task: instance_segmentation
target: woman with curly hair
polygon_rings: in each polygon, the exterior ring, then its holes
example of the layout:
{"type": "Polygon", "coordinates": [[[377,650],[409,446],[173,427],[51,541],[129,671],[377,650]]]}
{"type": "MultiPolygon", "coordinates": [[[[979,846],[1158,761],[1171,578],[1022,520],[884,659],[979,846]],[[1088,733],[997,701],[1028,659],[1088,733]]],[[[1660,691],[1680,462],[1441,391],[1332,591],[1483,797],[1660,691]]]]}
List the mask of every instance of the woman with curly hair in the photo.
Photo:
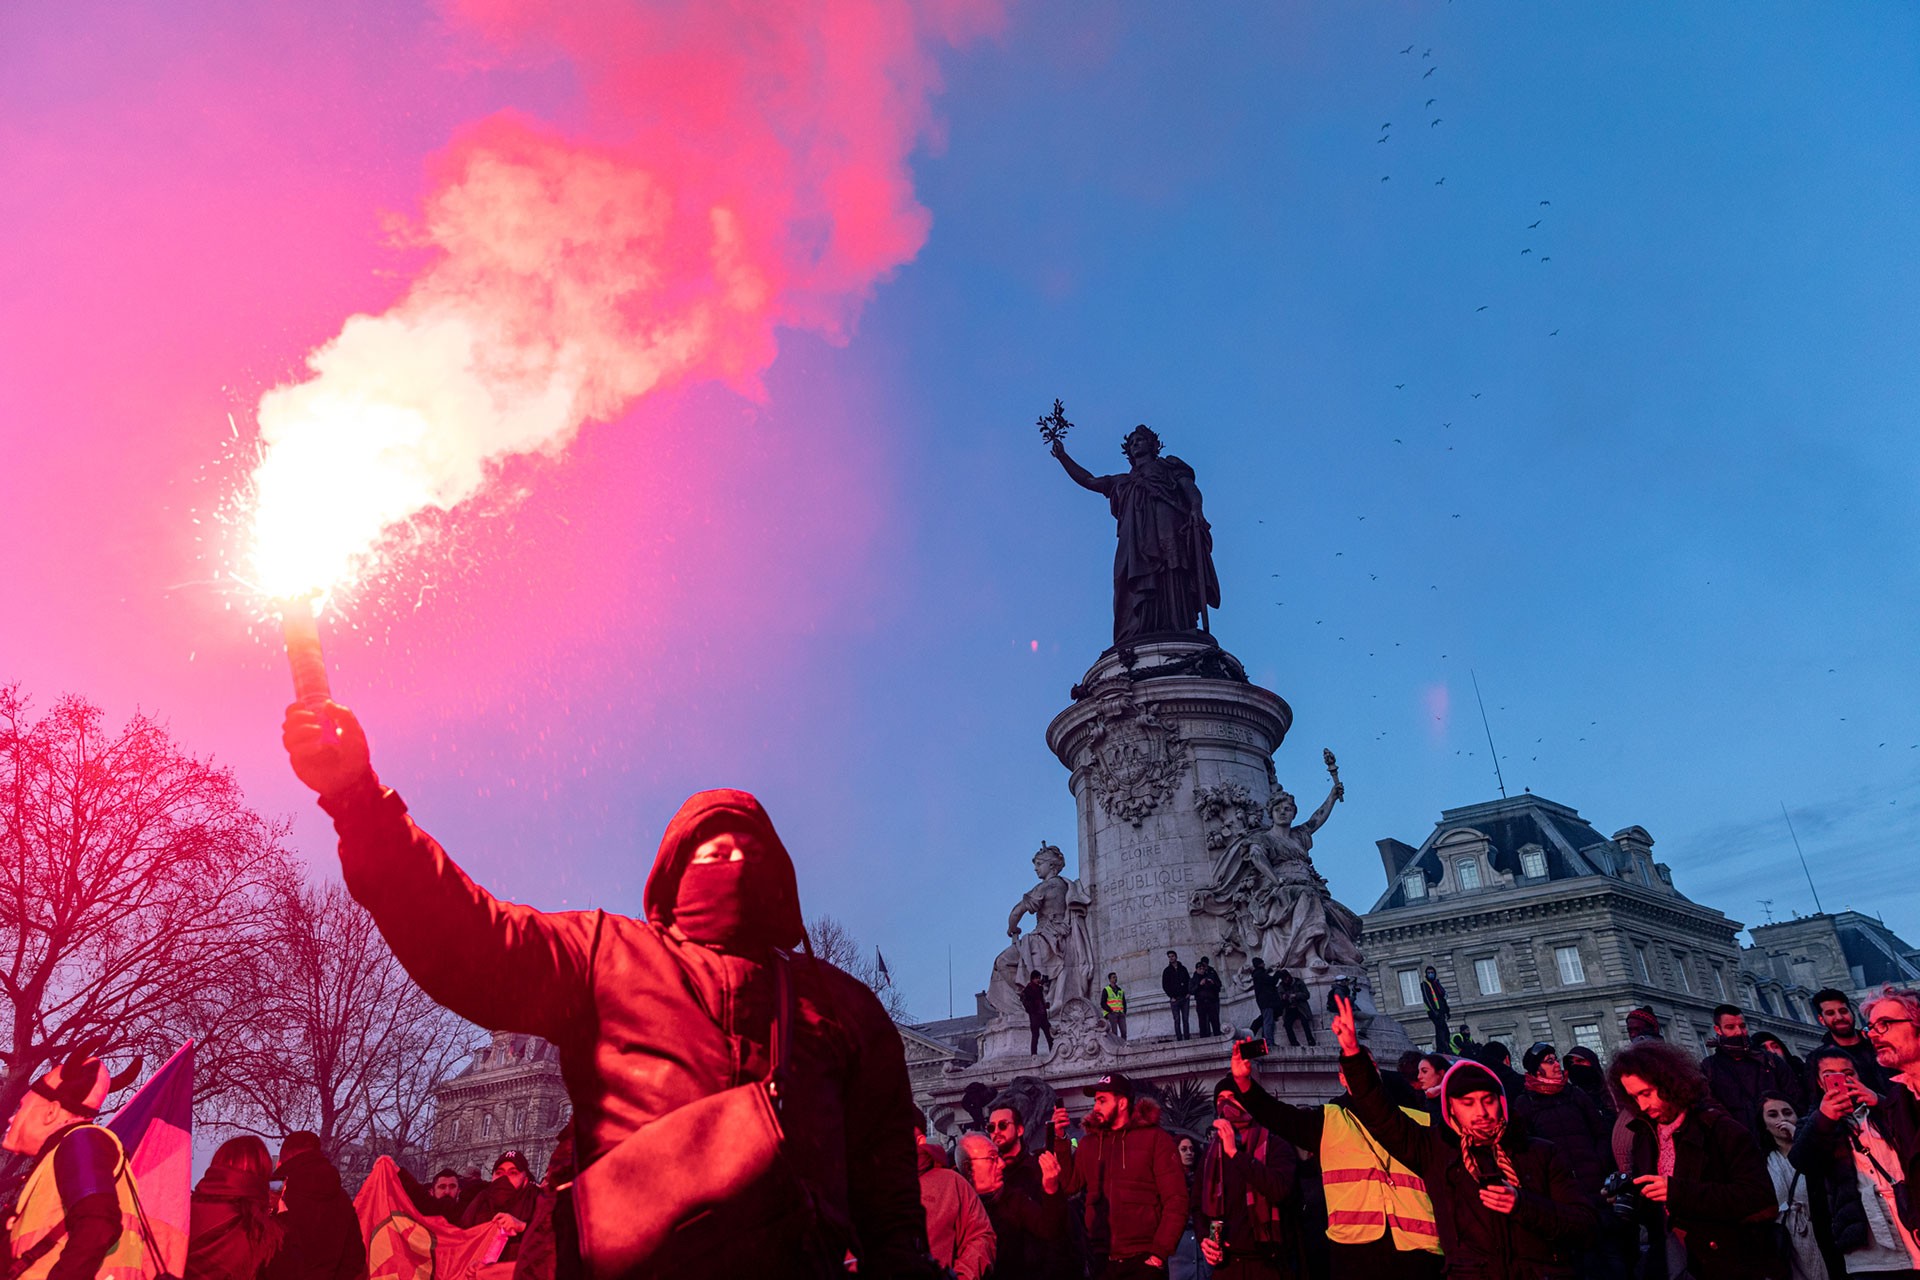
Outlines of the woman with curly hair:
{"type": "Polygon", "coordinates": [[[282,1241],[282,1231],[273,1214],[268,1186],[274,1163],[262,1139],[251,1135],[232,1138],[217,1149],[204,1176],[192,1192],[188,1250],[183,1280],[257,1280],[282,1241]]]}
{"type": "Polygon", "coordinates": [[[1630,1138],[1627,1166],[1643,1204],[1639,1220],[1648,1229],[1651,1243],[1642,1274],[1649,1277],[1689,1276],[1694,1280],[1738,1280],[1783,1276],[1783,1261],[1774,1248],[1769,1226],[1779,1209],[1762,1152],[1746,1124],[1726,1114],[1712,1099],[1705,1077],[1687,1053],[1662,1041],[1646,1040],[1629,1045],[1614,1059],[1609,1078],[1626,1114],[1630,1138]]]}

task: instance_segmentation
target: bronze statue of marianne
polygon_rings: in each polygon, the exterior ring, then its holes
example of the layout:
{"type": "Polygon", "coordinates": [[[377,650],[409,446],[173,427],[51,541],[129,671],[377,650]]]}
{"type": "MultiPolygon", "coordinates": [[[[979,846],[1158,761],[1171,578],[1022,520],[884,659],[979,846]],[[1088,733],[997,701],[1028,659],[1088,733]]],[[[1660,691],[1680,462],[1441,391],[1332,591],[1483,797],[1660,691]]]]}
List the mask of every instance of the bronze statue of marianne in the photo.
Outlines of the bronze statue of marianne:
{"type": "Polygon", "coordinates": [[[1212,558],[1212,538],[1193,470],[1176,456],[1162,456],[1160,437],[1143,423],[1128,434],[1122,445],[1130,470],[1118,475],[1096,476],[1073,460],[1058,437],[1052,440],[1050,449],[1076,484],[1106,496],[1117,523],[1117,544],[1114,566],[1114,641],[1117,646],[1147,635],[1206,630],[1206,609],[1220,604],[1219,585],[1212,558]]]}

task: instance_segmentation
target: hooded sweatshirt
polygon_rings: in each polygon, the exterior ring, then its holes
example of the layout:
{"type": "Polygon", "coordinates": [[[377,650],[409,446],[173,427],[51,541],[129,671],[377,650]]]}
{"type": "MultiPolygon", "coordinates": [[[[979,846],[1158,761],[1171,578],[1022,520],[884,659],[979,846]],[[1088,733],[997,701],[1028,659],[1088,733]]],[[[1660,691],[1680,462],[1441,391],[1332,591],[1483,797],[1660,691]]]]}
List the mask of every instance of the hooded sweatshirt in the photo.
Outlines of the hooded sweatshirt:
{"type": "Polygon", "coordinates": [[[986,1209],[968,1178],[952,1169],[935,1149],[923,1143],[917,1149],[920,1200],[926,1217],[931,1257],[939,1266],[950,1269],[957,1280],[981,1280],[992,1268],[996,1254],[996,1237],[986,1209]]]}
{"type": "MultiPolygon", "coordinates": [[[[335,821],[345,882],[416,982],[440,1004],[483,1027],[541,1036],[556,1045],[573,1108],[578,1164],[584,1170],[642,1126],[690,1102],[768,1076],[776,999],[772,949],[797,946],[805,939],[791,860],[760,804],[745,791],[705,791],[688,800],[667,827],[644,892],[645,920],[594,910],[549,913],[498,900],[474,883],[411,818],[400,798],[368,775],[360,785],[321,801],[335,821]],[[711,946],[692,941],[676,922],[679,893],[698,845],[720,832],[734,834],[753,864],[727,873],[760,900],[735,913],[752,934],[711,946]]],[[[925,1242],[910,1124],[915,1115],[900,1037],[871,990],[831,965],[805,957],[787,961],[795,1010],[782,1116],[787,1155],[813,1193],[821,1237],[818,1260],[780,1259],[788,1274],[833,1273],[850,1247],[865,1276],[925,1275],[925,1242]]],[[[715,894],[701,900],[701,929],[729,911],[715,894]]]]}
{"type": "Polygon", "coordinates": [[[1185,1174],[1173,1137],[1146,1114],[1131,1106],[1125,1124],[1117,1129],[1090,1129],[1075,1148],[1063,1138],[1055,1138],[1054,1149],[1066,1174],[1064,1189],[1069,1196],[1085,1190],[1085,1220],[1091,1237],[1098,1239],[1105,1231],[1109,1256],[1116,1259],[1155,1256],[1164,1260],[1172,1256],[1187,1225],[1189,1199],[1185,1174]]]}
{"type": "Polygon", "coordinates": [[[1506,1094],[1495,1072],[1472,1060],[1457,1061],[1442,1078],[1441,1101],[1446,1128],[1419,1125],[1389,1101],[1372,1060],[1363,1053],[1340,1058],[1352,1094],[1351,1109],[1389,1153],[1420,1175],[1433,1202],[1448,1276],[1493,1280],[1558,1280],[1574,1277],[1574,1251],[1588,1243],[1598,1223],[1595,1209],[1577,1186],[1571,1164],[1551,1143],[1518,1135],[1508,1123],[1506,1094]],[[1473,1142],[1455,1129],[1450,1101],[1477,1090],[1491,1092],[1497,1100],[1500,1123],[1491,1143],[1473,1142]],[[1494,1183],[1516,1188],[1517,1201],[1512,1213],[1502,1213],[1482,1203],[1480,1188],[1494,1183]]]}
{"type": "Polygon", "coordinates": [[[358,1217],[337,1172],[321,1151],[309,1148],[283,1161],[277,1170],[283,1181],[283,1212],[275,1219],[283,1232],[282,1242],[267,1264],[267,1280],[352,1280],[366,1274],[366,1255],[358,1217]]]}

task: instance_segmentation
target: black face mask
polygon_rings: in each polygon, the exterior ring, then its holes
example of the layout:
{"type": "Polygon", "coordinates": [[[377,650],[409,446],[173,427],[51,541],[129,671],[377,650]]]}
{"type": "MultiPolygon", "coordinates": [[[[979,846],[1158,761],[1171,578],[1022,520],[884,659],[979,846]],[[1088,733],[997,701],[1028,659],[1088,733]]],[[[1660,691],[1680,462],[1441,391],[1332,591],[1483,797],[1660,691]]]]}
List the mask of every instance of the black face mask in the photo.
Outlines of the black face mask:
{"type": "Polygon", "coordinates": [[[1721,1035],[1719,1045],[1730,1050],[1743,1053],[1749,1049],[1749,1037],[1745,1033],[1737,1035],[1721,1035]]]}

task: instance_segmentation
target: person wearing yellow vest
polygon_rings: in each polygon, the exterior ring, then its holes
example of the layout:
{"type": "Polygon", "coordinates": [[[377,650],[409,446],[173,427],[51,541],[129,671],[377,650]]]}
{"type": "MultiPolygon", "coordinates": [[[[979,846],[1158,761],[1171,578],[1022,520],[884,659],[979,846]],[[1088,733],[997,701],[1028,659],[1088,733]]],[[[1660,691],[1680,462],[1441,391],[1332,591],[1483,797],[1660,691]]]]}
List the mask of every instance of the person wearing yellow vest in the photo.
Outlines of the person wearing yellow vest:
{"type": "Polygon", "coordinates": [[[32,1083],[10,1121],[3,1144],[6,1150],[35,1159],[9,1218],[7,1280],[129,1280],[153,1275],[157,1269],[141,1227],[136,1196],[121,1144],[112,1132],[93,1122],[110,1091],[132,1081],[139,1063],[117,1078],[84,1047],[32,1083]]]}
{"type": "Polygon", "coordinates": [[[1350,1089],[1352,1110],[1390,1155],[1421,1175],[1430,1196],[1450,1275],[1485,1280],[1576,1280],[1579,1252],[1591,1242],[1598,1220],[1595,1205],[1577,1184],[1570,1158],[1550,1141],[1520,1134],[1511,1125],[1503,1086],[1492,1069],[1467,1059],[1454,1064],[1443,1078],[1440,1094],[1443,1125],[1414,1122],[1388,1100],[1377,1068],[1360,1050],[1350,1000],[1337,996],[1332,1030],[1342,1049],[1341,1069],[1350,1089]]]}
{"type": "Polygon", "coordinates": [[[1102,992],[1102,1012],[1110,1033],[1122,1040],[1127,1039],[1126,1014],[1126,995],[1115,973],[1110,972],[1102,992]]]}
{"type": "MultiPolygon", "coordinates": [[[[1413,1171],[1392,1157],[1353,1114],[1345,1097],[1317,1107],[1298,1107],[1271,1096],[1255,1079],[1252,1064],[1243,1054],[1244,1041],[1236,1043],[1231,1060],[1233,1081],[1243,1105],[1256,1123],[1303,1150],[1318,1153],[1328,1213],[1327,1233],[1331,1275],[1386,1280],[1434,1280],[1443,1274],[1444,1265],[1432,1205],[1422,1181],[1413,1171]]],[[[1414,1123],[1427,1124],[1426,1113],[1402,1108],[1414,1123]]]]}

